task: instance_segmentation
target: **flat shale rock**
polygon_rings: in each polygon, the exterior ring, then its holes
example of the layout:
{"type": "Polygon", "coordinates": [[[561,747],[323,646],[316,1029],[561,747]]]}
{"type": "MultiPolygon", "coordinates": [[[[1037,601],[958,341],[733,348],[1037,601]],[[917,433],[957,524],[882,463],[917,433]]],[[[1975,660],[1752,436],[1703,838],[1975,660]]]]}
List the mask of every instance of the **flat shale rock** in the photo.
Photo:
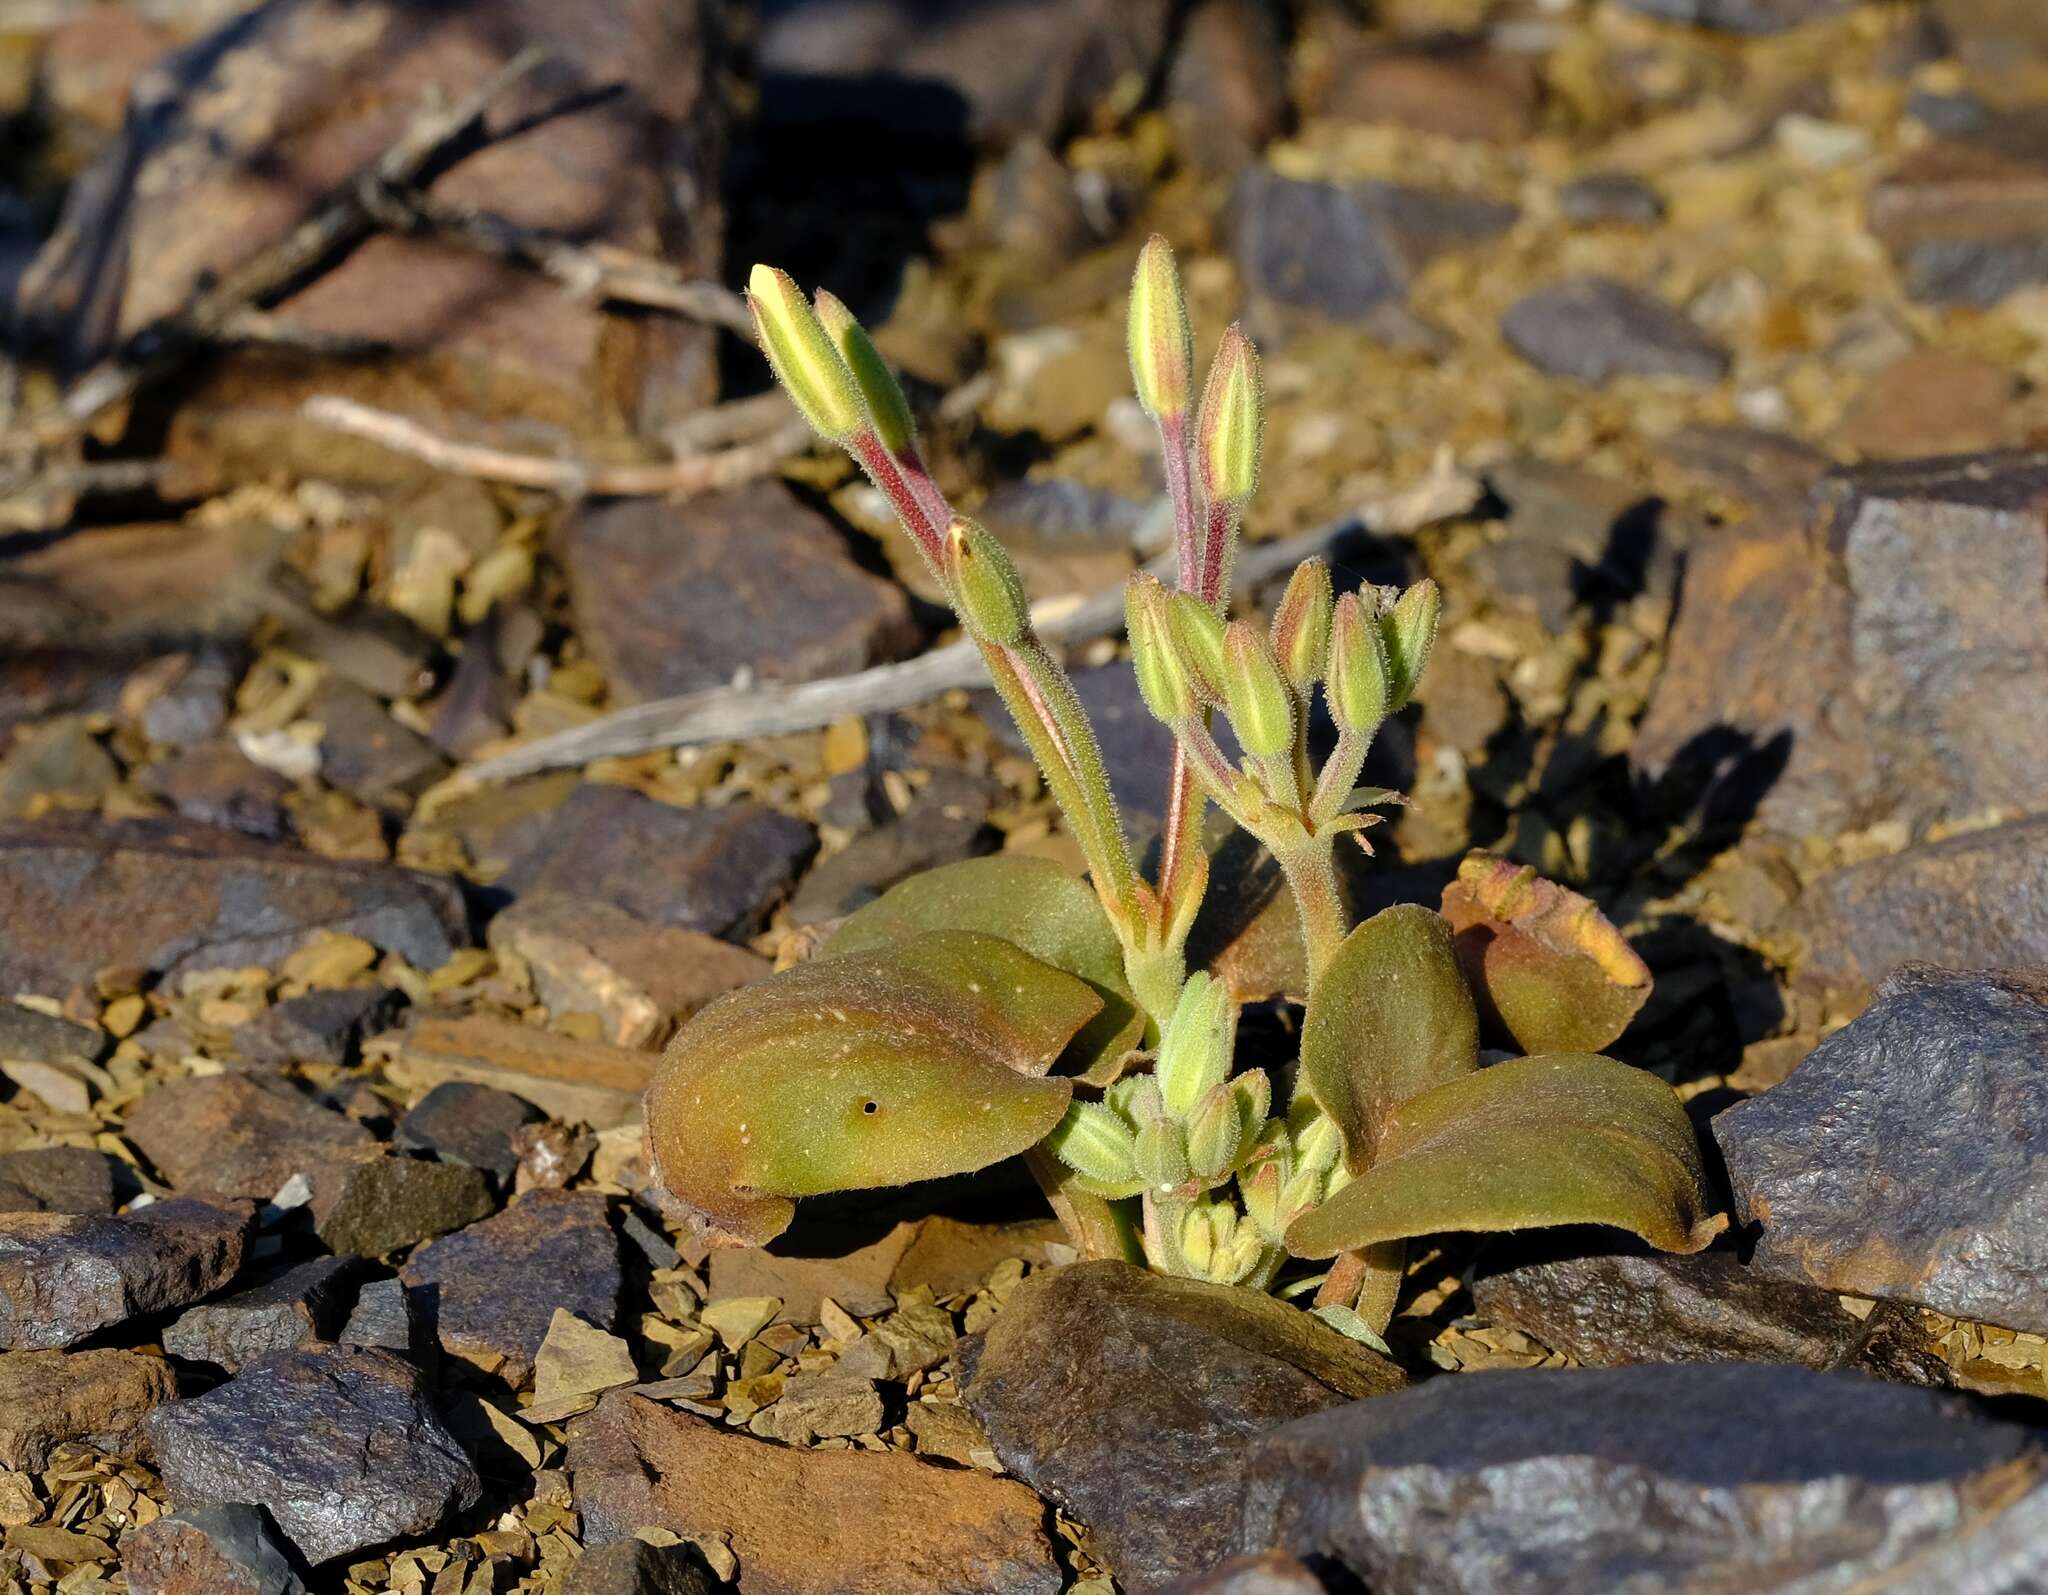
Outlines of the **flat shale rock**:
{"type": "MultiPolygon", "coordinates": [[[[2029,1430],[1985,1418],[1959,1398],[1852,1376],[1761,1363],[1489,1372],[1454,1377],[1299,1420],[1253,1443],[1245,1471],[1243,1545],[1330,1560],[1387,1595],[1549,1595],[1562,1590],[1613,1591],[1616,1595],[1865,1588],[1933,1592],[1919,1580],[1921,1558],[1955,1558],[2000,1535],[2000,1512],[2048,1473],[2048,1465],[2029,1430]]],[[[2028,1585],[1993,1583],[1980,1587],[2016,1595],[2028,1585]]]]}
{"type": "Polygon", "coordinates": [[[353,1119],[310,1100],[291,1085],[242,1074],[228,1073],[169,1081],[146,1092],[131,1109],[125,1125],[127,1136],[172,1187],[267,1201],[294,1173],[307,1173],[341,1149],[369,1145],[372,1133],[353,1119]]]}
{"type": "Polygon", "coordinates": [[[1714,1125],[1741,1222],[1762,1224],[1753,1266],[1831,1290],[1918,1303],[1943,1313],[2048,1334],[2048,1072],[2048,967],[1959,973],[1915,964],[1890,976],[1865,1014],[1821,1042],[1782,1084],[1715,1117],[1714,1125]]]}
{"type": "Polygon", "coordinates": [[[1945,1384],[1938,1357],[1926,1346],[1912,1314],[1892,1304],[1881,1304],[1862,1318],[1845,1308],[1838,1294],[1747,1267],[1731,1252],[1714,1250],[1683,1256],[1641,1251],[1604,1250],[1560,1240],[1530,1248],[1503,1243],[1500,1256],[1483,1255],[1471,1287],[1474,1311],[1496,1325],[1513,1328],[1586,1366],[1615,1366],[1645,1363],[1749,1361],[1795,1364],[1820,1370],[1851,1368],[1920,1383],[1945,1384]]]}
{"type": "Polygon", "coordinates": [[[0,1351],[0,1467],[40,1472],[57,1446],[74,1441],[121,1456],[136,1456],[141,1446],[143,1421],[154,1408],[177,1397],[176,1379],[164,1359],[116,1349],[69,1350],[0,1351]]]}
{"type": "Polygon", "coordinates": [[[604,1039],[621,1046],[651,1048],[664,1042],[677,1023],[716,996],[766,977],[772,970],[770,962],[747,949],[699,931],[648,923],[604,901],[564,892],[530,892],[490,921],[489,945],[523,959],[534,976],[535,992],[552,1016],[588,1012],[602,1020],[604,1039]]]}
{"type": "MultiPolygon", "coordinates": [[[[716,274],[723,230],[715,196],[722,119],[696,10],[645,2],[592,8],[537,0],[470,0],[424,10],[398,0],[284,0],[235,17],[171,55],[141,81],[123,136],[73,189],[59,228],[22,285],[24,315],[86,364],[272,245],[400,136],[431,90],[444,105],[470,93],[526,43],[548,48],[547,66],[490,104],[483,139],[435,180],[436,198],[556,233],[665,258],[688,274],[716,274]],[[98,242],[118,235],[129,247],[107,252],[98,242]]],[[[449,419],[513,419],[554,438],[627,427],[650,432],[712,396],[712,332],[669,318],[614,318],[518,265],[430,240],[380,233],[279,303],[278,313],[312,334],[386,342],[399,352],[380,362],[230,355],[180,408],[172,448],[264,473],[299,465],[334,478],[394,464],[295,421],[299,400],[322,389],[449,419]]]]}
{"type": "Polygon", "coordinates": [[[1900,965],[1923,961],[1961,970],[2048,963],[2048,815],[1967,832],[1832,871],[1813,884],[1802,899],[1802,918],[1811,948],[1802,973],[1836,988],[1867,991],[1900,965]]]}
{"type": "Polygon", "coordinates": [[[2018,290],[2048,280],[2048,118],[2038,109],[1993,119],[1964,137],[1937,140],[1909,154],[1868,196],[1870,231],[1891,251],[1909,291],[1920,300],[1989,308],[2018,290]]]}
{"type": "Polygon", "coordinates": [[[1406,1381],[1396,1366],[1293,1307],[1265,1295],[1159,1276],[1120,1262],[1090,1262],[1036,1274],[1019,1287],[980,1343],[962,1354],[963,1402],[984,1425],[1003,1464],[1090,1527],[1125,1589],[1144,1592],[1210,1568],[1236,1548],[1240,1468],[1247,1449],[1262,1432],[1332,1405],[1397,1389],[1406,1381]]]}
{"type": "Polygon", "coordinates": [[[57,1146],[0,1153],[0,1212],[41,1211],[109,1216],[115,1208],[112,1160],[104,1153],[84,1147],[57,1146]]]}
{"type": "Polygon", "coordinates": [[[1707,29],[1753,35],[1775,34],[1809,22],[1845,14],[1854,0],[1622,0],[1627,7],[1645,15],[1707,29]]]}
{"type": "Polygon", "coordinates": [[[426,1019],[417,1025],[387,1072],[394,1083],[422,1091],[450,1080],[487,1084],[530,1101],[557,1120],[604,1130],[640,1120],[642,1097],[652,1079],[656,1055],[646,1050],[572,1038],[507,1019],[480,1014],[458,1019],[426,1019]]]}
{"type": "Polygon", "coordinates": [[[474,1505],[481,1491],[478,1477],[463,1449],[438,1419],[416,1369],[382,1351],[335,1346],[269,1355],[208,1394],[158,1409],[147,1424],[166,1490],[178,1510],[242,1502],[263,1507],[298,1552],[315,1565],[398,1538],[432,1532],[449,1513],[474,1505]]]}
{"type": "Polygon", "coordinates": [[[585,1550],[570,1571],[561,1595],[715,1595],[719,1585],[699,1556],[688,1546],[656,1547],[635,1539],[624,1539],[585,1550]]]}
{"type": "Polygon", "coordinates": [[[432,1332],[399,1278],[373,1280],[362,1287],[344,1325],[334,1338],[338,1343],[386,1350],[431,1371],[438,1349],[432,1332]]]}
{"type": "Polygon", "coordinates": [[[793,682],[846,673],[903,652],[916,641],[904,592],[856,566],[839,534],[778,480],[769,479],[672,503],[653,497],[588,502],[565,520],[561,547],[581,636],[604,668],[616,692],[626,700],[663,698],[727,685],[742,672],[758,680],[793,682]]]}
{"type": "Polygon", "coordinates": [[[419,793],[446,775],[450,767],[438,748],[424,736],[396,722],[374,695],[352,682],[330,674],[309,698],[301,714],[321,727],[319,750],[321,779],[370,807],[404,812],[419,793]]]}
{"type": "Polygon", "coordinates": [[[232,1373],[263,1354],[300,1349],[332,1338],[350,1309],[358,1268],[352,1259],[341,1257],[318,1257],[225,1297],[190,1308],[162,1332],[164,1351],[185,1361],[209,1363],[232,1373]]]}
{"type": "Polygon", "coordinates": [[[1614,279],[1588,276],[1571,278],[1530,294],[1512,305],[1502,319],[1502,331],[1510,345],[1545,373],[1599,385],[1619,376],[1670,376],[1703,383],[1715,382],[1728,371],[1729,354],[1685,315],[1644,290],[1614,279]]]}
{"type": "Polygon", "coordinates": [[[2048,692],[2048,453],[2010,452],[1864,466],[1832,474],[1816,488],[1807,516],[1703,538],[1691,558],[1667,657],[1631,754],[1650,773],[1743,764],[1763,821],[1788,833],[1833,832],[1897,816],[1917,826],[2006,806],[2025,811],[2048,789],[2048,731],[2034,709],[2048,692]]]}
{"type": "Polygon", "coordinates": [[[622,1282],[620,1249],[602,1195],[538,1189],[527,1193],[501,1212],[421,1248],[399,1273],[407,1291],[433,1322],[443,1353],[466,1361],[518,1388],[532,1376],[535,1357],[559,1308],[605,1330],[615,1325],[622,1282]]]}
{"type": "Polygon", "coordinates": [[[1043,1533],[1044,1505],[1022,1485],[967,1470],[943,1470],[899,1452],[823,1451],[775,1445],[731,1433],[628,1393],[613,1393],[571,1426],[568,1463],[587,1541],[596,1544],[628,1538],[643,1527],[660,1527],[687,1538],[726,1538],[739,1563],[739,1595],[1057,1595],[1063,1583],[1043,1533]]]}
{"type": "Polygon", "coordinates": [[[250,1213],[245,1205],[221,1206],[182,1198],[153,1203],[120,1218],[42,1212],[0,1214],[0,1350],[62,1348],[129,1319],[184,1307],[230,1282],[240,1267],[250,1213]]]}
{"type": "Polygon", "coordinates": [[[425,970],[437,967],[469,939],[461,895],[452,882],[387,865],[333,860],[180,820],[145,820],[102,824],[40,822],[0,825],[0,990],[61,996],[113,964],[174,979],[191,970],[278,964],[317,930],[355,934],[425,970]]]}
{"type": "Polygon", "coordinates": [[[176,1511],[124,1536],[120,1543],[122,1566],[132,1595],[304,1595],[305,1586],[275,1540],[260,1509],[241,1503],[176,1511]]]}
{"type": "Polygon", "coordinates": [[[136,784],[189,821],[240,833],[268,843],[288,840],[293,827],[284,800],[293,787],[283,775],[252,762],[230,741],[208,741],[184,749],[139,771],[136,784]]]}
{"type": "Polygon", "coordinates": [[[512,1143],[513,1131],[544,1116],[532,1104],[512,1093],[472,1082],[450,1081],[436,1086],[407,1111],[395,1127],[394,1144],[401,1151],[425,1151],[445,1161],[485,1171],[502,1185],[509,1183],[517,1169],[518,1155],[512,1143]]]}
{"type": "Polygon", "coordinates": [[[309,991],[278,1003],[233,1030],[235,1051],[247,1062],[275,1066],[297,1063],[347,1064],[364,1038],[392,1026],[403,1007],[403,995],[391,987],[374,985],[309,991]]]}
{"type": "Polygon", "coordinates": [[[514,897],[537,891],[570,892],[601,900],[644,921],[728,937],[744,937],[758,929],[815,849],[816,837],[806,824],[756,803],[739,802],[716,808],[685,808],[661,802],[624,787],[588,783],[577,787],[552,815],[546,827],[498,884],[514,897]]]}

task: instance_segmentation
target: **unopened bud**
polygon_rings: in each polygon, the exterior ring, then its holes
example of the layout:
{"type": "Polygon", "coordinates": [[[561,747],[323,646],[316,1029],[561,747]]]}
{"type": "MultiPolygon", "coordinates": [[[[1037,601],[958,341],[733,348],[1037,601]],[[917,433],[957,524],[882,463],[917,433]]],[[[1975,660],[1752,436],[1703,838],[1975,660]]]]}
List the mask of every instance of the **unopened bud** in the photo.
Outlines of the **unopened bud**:
{"type": "Polygon", "coordinates": [[[1216,1254],[1216,1232],[1211,1220],[1211,1209],[1204,1204],[1190,1209],[1182,1218],[1179,1245],[1182,1260],[1195,1278],[1208,1278],[1216,1254]]]}
{"type": "Polygon", "coordinates": [[[1140,1123],[1134,1139],[1134,1161],[1138,1174],[1149,1186],[1160,1188],[1180,1185],[1188,1179],[1190,1172],[1183,1129],[1178,1122],[1170,1118],[1161,1117],[1140,1123]]]}
{"type": "Polygon", "coordinates": [[[1237,1182],[1241,1200],[1247,1215],[1260,1233],[1271,1243],[1280,1244],[1284,1235],[1286,1217],[1280,1205],[1283,1189],[1292,1171],[1282,1162],[1268,1161],[1256,1164],[1241,1173],[1237,1182]]]}
{"type": "Polygon", "coordinates": [[[1247,621],[1232,622],[1225,631],[1225,697],[1231,724],[1244,751],[1255,758],[1277,758],[1292,751],[1295,732],[1293,697],[1263,635],[1247,621]]]}
{"type": "Polygon", "coordinates": [[[1398,710],[1408,702],[1422,678],[1437,631],[1441,603],[1440,592],[1433,580],[1423,579],[1407,589],[1379,623],[1385,642],[1391,688],[1390,711],[1398,710]]]}
{"type": "Polygon", "coordinates": [[[1163,1033],[1154,1072],[1167,1114],[1185,1120],[1213,1088],[1222,1084],[1228,1075],[1237,1015],[1226,984],[1203,970],[1189,975],[1163,1033]]]}
{"type": "Polygon", "coordinates": [[[1156,420],[1183,417],[1189,406],[1192,381],[1192,335],[1186,304],[1170,245],[1155,233],[1139,253],[1129,303],[1128,342],[1135,392],[1144,410],[1156,420]]]}
{"type": "Polygon", "coordinates": [[[1248,1069],[1231,1079],[1230,1085],[1240,1116],[1243,1143],[1250,1145],[1258,1138],[1265,1126],[1271,1109],[1272,1089],[1270,1080],[1263,1069],[1248,1069]]]}
{"type": "Polygon", "coordinates": [[[853,378],[881,443],[892,453],[901,453],[914,446],[916,439],[915,422],[900,386],[866,331],[841,300],[821,288],[814,297],[816,314],[853,378]]]}
{"type": "Polygon", "coordinates": [[[1170,726],[1180,725],[1195,715],[1199,707],[1197,693],[1170,629],[1170,596],[1167,590],[1151,575],[1140,571],[1132,576],[1126,586],[1126,620],[1135,673],[1142,698],[1153,716],[1170,726]]]}
{"type": "Polygon", "coordinates": [[[1209,373],[1198,418],[1196,443],[1199,475],[1211,502],[1242,508],[1256,490],[1262,441],[1263,399],[1257,355],[1251,342],[1234,323],[1224,334],[1209,373]]]}
{"type": "Polygon", "coordinates": [[[1360,594],[1350,593],[1338,600],[1334,609],[1325,693],[1332,718],[1341,730],[1368,736],[1375,732],[1389,711],[1390,689],[1387,653],[1380,622],[1360,594]]]}
{"type": "Polygon", "coordinates": [[[1202,1098],[1189,1117],[1187,1135],[1188,1157],[1192,1173],[1205,1180],[1218,1179],[1232,1167],[1243,1144],[1242,1122],[1238,1103],[1229,1083],[1219,1083],[1202,1098]]]}
{"type": "Polygon", "coordinates": [[[1225,623],[1216,609],[1193,594],[1177,590],[1169,593],[1168,626],[1199,695],[1212,706],[1225,702],[1225,623]]]}
{"type": "Polygon", "coordinates": [[[1328,565],[1321,559],[1309,559],[1297,566],[1275,611],[1272,624],[1272,647],[1285,675],[1297,692],[1305,694],[1311,685],[1323,676],[1329,651],[1334,599],[1328,565]]]}
{"type": "Polygon", "coordinates": [[[1300,1166],[1320,1174],[1335,1169],[1342,1151],[1342,1136],[1336,1122],[1319,1111],[1312,1110],[1303,1122],[1294,1128],[1292,1136],[1295,1157],[1300,1166]]]}
{"type": "Polygon", "coordinates": [[[1108,1184],[1124,1184],[1136,1179],[1134,1137],[1120,1117],[1101,1103],[1072,1103],[1063,1119],[1046,1138],[1046,1145],[1066,1164],[1084,1177],[1108,1184]]]}
{"type": "Polygon", "coordinates": [[[855,379],[809,302],[786,273],[758,264],[751,271],[747,298],[761,346],[778,380],[812,428],[831,441],[846,443],[859,432],[867,419],[855,379]]]}
{"type": "Polygon", "coordinates": [[[1029,605],[1020,576],[1005,549],[993,535],[976,523],[958,516],[949,525],[945,547],[945,570],[956,608],[969,629],[997,645],[1010,646],[1022,640],[1029,631],[1029,605]]]}

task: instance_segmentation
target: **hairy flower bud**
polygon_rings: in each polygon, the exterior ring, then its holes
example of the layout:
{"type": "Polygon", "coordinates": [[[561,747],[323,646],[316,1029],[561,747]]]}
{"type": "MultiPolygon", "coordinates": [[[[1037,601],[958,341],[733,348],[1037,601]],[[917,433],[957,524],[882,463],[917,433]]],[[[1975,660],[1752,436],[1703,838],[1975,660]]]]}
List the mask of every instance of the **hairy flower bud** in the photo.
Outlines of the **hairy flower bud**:
{"type": "Polygon", "coordinates": [[[1340,730],[1368,736],[1375,732],[1390,709],[1389,667],[1381,623],[1359,594],[1348,593],[1335,603],[1325,693],[1332,716],[1340,730]]]}
{"type": "Polygon", "coordinates": [[[1193,1174],[1205,1180],[1215,1180],[1227,1173],[1233,1165],[1244,1142],[1242,1117],[1238,1100],[1229,1082],[1222,1082],[1213,1087],[1195,1107],[1188,1119],[1187,1137],[1189,1162],[1193,1174]]]}
{"type": "Polygon", "coordinates": [[[1184,1121],[1212,1089],[1222,1084],[1228,1076],[1237,1016],[1226,985],[1203,970],[1189,975],[1162,1035],[1154,1076],[1158,1081],[1166,1113],[1184,1121]]]}
{"type": "Polygon", "coordinates": [[[1170,726],[1180,725],[1195,715],[1199,707],[1198,692],[1172,635],[1170,620],[1170,593],[1147,572],[1133,574],[1126,586],[1126,620],[1135,673],[1142,698],[1153,716],[1170,726]]]}
{"type": "Polygon", "coordinates": [[[1029,632],[1029,605],[1020,576],[1001,542],[978,523],[956,516],[948,528],[945,546],[945,572],[958,613],[969,629],[997,645],[1010,646],[1022,640],[1029,632]]]}
{"type": "Polygon", "coordinates": [[[1206,382],[1195,434],[1199,477],[1212,504],[1228,504],[1239,512],[1256,490],[1262,441],[1263,397],[1256,350],[1235,323],[1224,333],[1206,382]]]}
{"type": "Polygon", "coordinates": [[[1115,1112],[1099,1103],[1074,1102],[1058,1125],[1046,1138],[1045,1145],[1061,1160],[1084,1177],[1107,1184],[1124,1184],[1137,1179],[1134,1138],[1129,1128],[1115,1112]]]}
{"type": "Polygon", "coordinates": [[[1180,418],[1187,412],[1192,384],[1192,334],[1185,301],[1170,245],[1156,233],[1140,251],[1129,301],[1128,342],[1135,392],[1143,408],[1155,421],[1180,418]]]}
{"type": "Polygon", "coordinates": [[[1334,601],[1328,564],[1317,557],[1298,564],[1275,611],[1271,630],[1273,650],[1285,675],[1298,693],[1304,693],[1324,674],[1329,651],[1334,601]]]}
{"type": "Polygon", "coordinates": [[[1277,758],[1291,751],[1295,734],[1294,699],[1263,635],[1247,621],[1232,622],[1225,631],[1224,693],[1231,724],[1245,753],[1257,758],[1277,758]]]}
{"type": "Polygon", "coordinates": [[[844,444],[854,437],[867,421],[856,380],[809,302],[786,273],[758,264],[751,271],[747,296],[760,344],[776,376],[808,423],[823,437],[844,444]]]}
{"type": "Polygon", "coordinates": [[[836,296],[821,288],[814,297],[815,313],[853,378],[881,443],[892,453],[901,453],[916,445],[915,423],[900,386],[862,325],[836,296]]]}
{"type": "Polygon", "coordinates": [[[1189,592],[1173,591],[1169,594],[1168,615],[1169,630],[1200,697],[1213,707],[1225,702],[1225,622],[1213,607],[1189,592]]]}
{"type": "Polygon", "coordinates": [[[1161,1117],[1140,1123],[1134,1139],[1134,1159],[1138,1174],[1150,1187],[1161,1188],[1180,1185],[1190,1177],[1184,1130],[1176,1120],[1161,1117]]]}
{"type": "Polygon", "coordinates": [[[1385,641],[1391,691],[1389,713],[1408,703],[1425,669],[1438,627],[1441,603],[1440,592],[1433,580],[1423,579],[1407,589],[1379,623],[1385,641]]]}

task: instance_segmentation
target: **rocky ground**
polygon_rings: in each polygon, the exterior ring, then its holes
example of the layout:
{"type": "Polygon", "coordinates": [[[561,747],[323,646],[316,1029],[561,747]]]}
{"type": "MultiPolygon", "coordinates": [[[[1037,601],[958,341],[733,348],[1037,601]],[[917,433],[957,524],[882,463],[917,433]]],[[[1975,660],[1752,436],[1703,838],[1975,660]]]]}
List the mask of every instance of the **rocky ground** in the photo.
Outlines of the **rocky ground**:
{"type": "MultiPolygon", "coordinates": [[[[0,623],[0,1592],[416,1595],[1208,1591],[1868,1590],[2022,1592],[2048,1579],[2048,808],[2048,24],[2031,0],[1308,0],[960,7],[360,0],[15,0],[0,24],[0,623]],[[1077,857],[991,699],[957,687],[788,731],[777,685],[847,676],[945,642],[929,583],[842,460],[802,448],[716,287],[763,257],[840,291],[907,375],[943,485],[1012,545],[1040,598],[1108,589],[1161,544],[1157,467],[1127,388],[1121,301],[1137,242],[1171,236],[1208,338],[1239,316],[1262,342],[1271,414],[1255,544],[1335,524],[1340,569],[1438,578],[1446,626],[1422,696],[1375,757],[1417,800],[1355,883],[1360,902],[1435,901],[1468,847],[1504,851],[1595,897],[1651,962],[1656,993],[1617,1049],[1688,1098],[1739,1224],[1725,1248],[1673,1259],[1579,1233],[1419,1247],[1385,1359],[1270,1300],[1080,1264],[1016,1171],[888,1199],[812,1204],[776,1251],[703,1254],[643,1203],[637,1096],[674,1025],[908,873],[987,849],[1077,857]],[[702,692],[742,719],[652,750],[616,736],[620,709],[702,692]],[[435,140],[419,130],[533,41],[550,55],[435,140]],[[335,425],[335,400],[413,421],[426,438],[335,425]]],[[[1166,754],[1111,640],[1071,650],[1134,831],[1156,825],[1166,754]]],[[[1225,963],[1259,956],[1258,924],[1204,927],[1225,963]]]]}

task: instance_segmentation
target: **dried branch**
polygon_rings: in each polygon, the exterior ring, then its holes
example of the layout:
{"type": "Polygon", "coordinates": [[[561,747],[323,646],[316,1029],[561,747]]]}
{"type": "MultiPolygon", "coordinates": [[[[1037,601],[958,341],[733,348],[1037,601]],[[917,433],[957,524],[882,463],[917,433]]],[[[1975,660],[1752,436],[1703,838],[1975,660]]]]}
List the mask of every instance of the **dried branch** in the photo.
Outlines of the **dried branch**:
{"type": "Polygon", "coordinates": [[[335,395],[316,395],[305,402],[301,412],[308,421],[356,436],[449,473],[550,491],[571,499],[589,496],[649,496],[704,491],[761,477],[809,446],[813,435],[801,418],[790,418],[766,436],[734,448],[656,463],[608,464],[526,454],[446,438],[413,419],[335,395]]]}

